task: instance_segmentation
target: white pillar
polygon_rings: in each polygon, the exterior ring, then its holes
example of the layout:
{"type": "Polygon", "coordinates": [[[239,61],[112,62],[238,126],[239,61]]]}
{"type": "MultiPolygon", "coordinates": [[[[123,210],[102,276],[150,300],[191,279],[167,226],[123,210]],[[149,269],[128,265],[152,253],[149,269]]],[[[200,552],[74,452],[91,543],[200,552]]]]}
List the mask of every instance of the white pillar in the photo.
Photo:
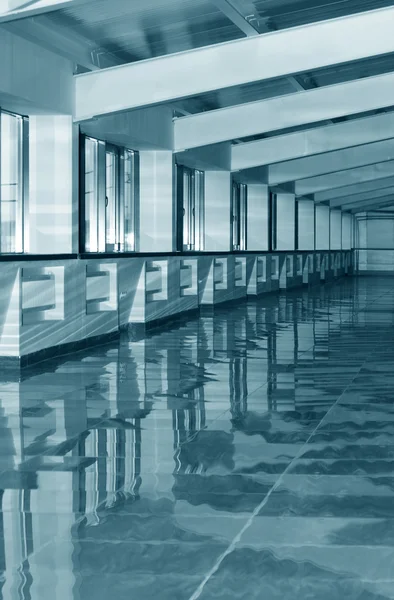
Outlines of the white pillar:
{"type": "Polygon", "coordinates": [[[315,208],[316,212],[315,219],[315,244],[316,250],[330,250],[330,211],[329,207],[325,205],[317,204],[315,208]]]}
{"type": "Polygon", "coordinates": [[[287,193],[281,192],[277,194],[277,250],[295,250],[295,195],[292,193],[287,193]]]}
{"type": "Polygon", "coordinates": [[[315,220],[314,211],[315,205],[313,200],[307,200],[303,199],[298,201],[298,250],[315,250],[315,220]]]}
{"type": "Polygon", "coordinates": [[[256,251],[267,251],[269,248],[269,189],[267,185],[261,184],[248,184],[247,189],[247,250],[256,251]]]}
{"type": "Polygon", "coordinates": [[[340,250],[342,246],[342,214],[341,210],[330,210],[330,250],[340,250]]]}
{"type": "Polygon", "coordinates": [[[173,248],[173,157],[172,151],[140,151],[140,252],[171,252],[173,248]]]}
{"type": "Polygon", "coordinates": [[[346,250],[351,249],[352,243],[352,228],[353,224],[352,215],[349,213],[342,213],[342,249],[346,250]]]}
{"type": "Polygon", "coordinates": [[[227,171],[205,171],[205,251],[219,251],[228,252],[230,249],[230,213],[231,191],[231,173],[227,171]]]}
{"type": "Polygon", "coordinates": [[[29,199],[28,216],[29,244],[27,250],[31,253],[43,254],[70,253],[77,250],[78,174],[77,164],[78,156],[78,141],[77,128],[73,123],[71,115],[41,115],[29,117],[29,199]]]}

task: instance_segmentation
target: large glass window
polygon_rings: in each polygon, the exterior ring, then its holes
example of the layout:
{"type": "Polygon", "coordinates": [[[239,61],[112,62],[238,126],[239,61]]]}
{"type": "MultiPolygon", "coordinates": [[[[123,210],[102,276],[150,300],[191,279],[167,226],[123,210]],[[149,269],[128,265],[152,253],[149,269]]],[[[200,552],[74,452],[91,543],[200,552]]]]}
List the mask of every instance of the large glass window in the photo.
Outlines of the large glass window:
{"type": "Polygon", "coordinates": [[[24,251],[24,200],[27,193],[28,160],[26,154],[28,121],[23,117],[0,110],[0,221],[1,225],[0,236],[0,245],[1,253],[15,253],[24,251]]]}
{"type": "Polygon", "coordinates": [[[138,243],[138,225],[137,220],[139,197],[139,180],[138,153],[129,149],[119,147],[88,137],[82,136],[81,158],[84,188],[82,196],[82,209],[84,228],[81,246],[87,252],[111,252],[136,251],[138,243]]]}
{"type": "Polygon", "coordinates": [[[200,251],[204,250],[204,208],[205,204],[204,197],[204,172],[177,165],[177,192],[180,217],[179,238],[178,244],[179,250],[191,250],[200,251]]]}
{"type": "Polygon", "coordinates": [[[247,187],[245,184],[233,182],[232,189],[232,208],[231,212],[232,226],[232,250],[247,250],[247,229],[246,225],[247,221],[247,187]]]}

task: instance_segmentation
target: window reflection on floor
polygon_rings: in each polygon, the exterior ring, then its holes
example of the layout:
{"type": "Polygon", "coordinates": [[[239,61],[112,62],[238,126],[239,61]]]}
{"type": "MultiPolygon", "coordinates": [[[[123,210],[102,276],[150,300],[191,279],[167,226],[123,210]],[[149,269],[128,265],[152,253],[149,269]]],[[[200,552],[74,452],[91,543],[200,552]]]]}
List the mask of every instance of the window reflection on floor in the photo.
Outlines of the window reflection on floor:
{"type": "MultiPolygon", "coordinates": [[[[269,569],[277,569],[280,582],[296,576],[310,558],[302,549],[299,559],[292,557],[295,572],[287,571],[284,546],[327,545],[326,555],[316,551],[314,585],[322,584],[339,568],[333,557],[338,545],[352,544],[362,549],[369,542],[363,536],[351,542],[346,537],[352,518],[392,518],[391,497],[374,477],[393,475],[390,448],[394,433],[394,413],[391,406],[394,285],[388,280],[352,279],[334,285],[264,297],[228,308],[217,308],[213,314],[158,330],[141,341],[129,341],[126,335],[117,343],[35,366],[20,377],[5,376],[0,386],[0,503],[0,559],[2,596],[7,599],[80,600],[91,598],[191,598],[205,576],[249,522],[232,553],[202,590],[201,598],[214,598],[220,581],[231,581],[238,595],[249,589],[248,597],[268,581],[271,572],[258,567],[268,546],[274,548],[269,569]],[[254,565],[249,578],[242,574],[242,560],[254,565]],[[282,543],[275,531],[282,531],[284,518],[288,519],[282,543]],[[337,491],[338,501],[328,496],[330,486],[337,491]],[[323,527],[321,520],[329,514],[332,520],[323,527]],[[296,518],[302,516],[305,524],[301,527],[296,518]],[[247,559],[250,544],[255,554],[247,559]],[[313,532],[319,527],[319,540],[313,532]]],[[[371,581],[383,579],[385,561],[378,559],[378,547],[387,543],[387,530],[375,529],[373,562],[377,570],[368,574],[371,581]]],[[[348,562],[344,561],[339,581],[345,575],[363,589],[362,558],[348,562]]],[[[278,583],[284,597],[292,597],[284,583],[278,583]]],[[[313,583],[304,583],[309,592],[313,583]]]]}

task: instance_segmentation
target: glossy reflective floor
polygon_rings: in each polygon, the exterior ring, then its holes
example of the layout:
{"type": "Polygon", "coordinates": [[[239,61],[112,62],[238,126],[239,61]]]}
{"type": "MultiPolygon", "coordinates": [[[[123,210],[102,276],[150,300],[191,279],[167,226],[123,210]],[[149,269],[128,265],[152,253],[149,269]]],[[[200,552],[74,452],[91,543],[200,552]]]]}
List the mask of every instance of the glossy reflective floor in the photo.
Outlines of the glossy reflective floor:
{"type": "Polygon", "coordinates": [[[157,333],[142,341],[118,343],[36,367],[18,381],[4,375],[0,388],[0,489],[0,596],[6,600],[174,600],[253,599],[373,600],[394,599],[394,279],[362,278],[247,302],[157,333]]]}

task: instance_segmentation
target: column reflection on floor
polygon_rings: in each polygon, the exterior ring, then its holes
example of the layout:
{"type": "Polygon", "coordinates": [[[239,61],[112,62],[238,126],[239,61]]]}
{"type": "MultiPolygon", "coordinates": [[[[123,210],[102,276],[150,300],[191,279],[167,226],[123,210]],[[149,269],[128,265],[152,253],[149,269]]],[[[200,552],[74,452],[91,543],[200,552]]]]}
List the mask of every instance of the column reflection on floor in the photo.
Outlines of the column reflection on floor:
{"type": "Polygon", "coordinates": [[[263,297],[164,329],[136,342],[124,336],[120,343],[34,367],[18,381],[5,381],[0,384],[1,460],[1,485],[0,560],[3,598],[41,600],[86,600],[90,598],[188,598],[299,451],[328,410],[352,380],[365,356],[365,347],[355,348],[355,329],[368,326],[365,307],[391,289],[373,286],[356,278],[338,285],[263,297]],[[348,345],[351,350],[344,369],[344,354],[348,345]]]}

